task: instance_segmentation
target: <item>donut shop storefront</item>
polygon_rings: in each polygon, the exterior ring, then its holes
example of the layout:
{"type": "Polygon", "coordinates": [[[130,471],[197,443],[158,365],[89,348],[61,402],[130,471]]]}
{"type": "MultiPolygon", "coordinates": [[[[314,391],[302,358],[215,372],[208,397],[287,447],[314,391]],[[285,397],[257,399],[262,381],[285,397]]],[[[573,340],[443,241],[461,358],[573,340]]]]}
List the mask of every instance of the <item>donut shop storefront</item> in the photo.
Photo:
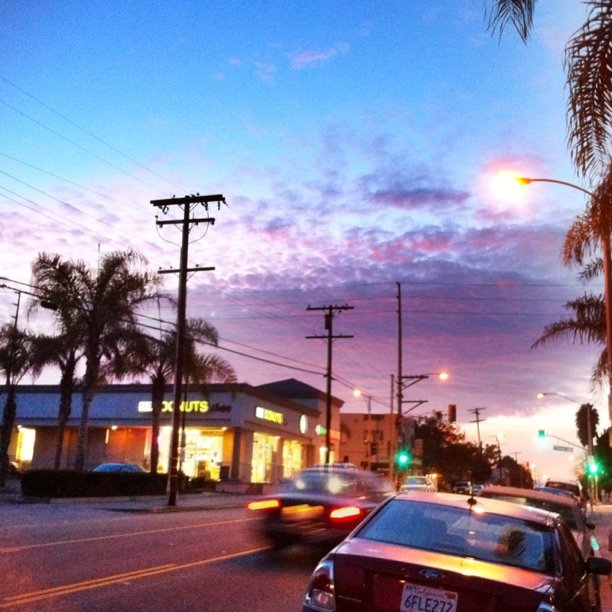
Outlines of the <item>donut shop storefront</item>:
{"type": "MultiPolygon", "coordinates": [[[[194,388],[190,388],[180,406],[179,456],[180,468],[187,476],[216,480],[249,483],[275,483],[284,478],[289,478],[302,468],[324,460],[325,448],[325,411],[320,392],[295,380],[301,390],[305,388],[312,391],[307,399],[292,399],[246,384],[213,384],[208,386],[206,396],[194,388]]],[[[90,408],[88,444],[88,468],[107,462],[123,462],[136,463],[148,469],[151,450],[152,413],[150,385],[129,384],[108,386],[95,396],[90,408]]],[[[21,385],[18,390],[16,426],[9,454],[23,469],[52,467],[57,443],[57,410],[59,402],[59,387],[44,385],[21,385]]],[[[158,470],[164,472],[168,471],[173,414],[172,389],[168,387],[161,413],[159,443],[160,457],[158,470]]],[[[61,468],[73,468],[80,417],[80,393],[73,397],[73,408],[64,437],[61,468]]],[[[332,404],[332,450],[339,445],[339,409],[342,403],[336,399],[332,404]]],[[[275,383],[261,386],[274,388],[275,383]]]]}

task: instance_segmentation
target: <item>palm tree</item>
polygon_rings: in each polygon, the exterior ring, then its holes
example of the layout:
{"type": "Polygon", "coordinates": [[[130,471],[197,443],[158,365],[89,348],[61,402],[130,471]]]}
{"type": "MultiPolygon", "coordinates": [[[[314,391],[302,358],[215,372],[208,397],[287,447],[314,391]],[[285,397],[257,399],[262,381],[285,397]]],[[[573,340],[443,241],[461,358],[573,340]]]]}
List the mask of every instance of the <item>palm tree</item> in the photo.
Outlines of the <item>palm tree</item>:
{"type": "MultiPolygon", "coordinates": [[[[176,357],[176,331],[172,330],[163,333],[160,339],[144,334],[133,337],[126,347],[121,361],[116,363],[119,367],[118,372],[121,376],[128,374],[148,376],[152,386],[151,396],[152,414],[152,434],[150,464],[151,473],[157,473],[159,458],[159,448],[158,441],[160,430],[160,418],[167,386],[173,379],[176,357]]],[[[186,380],[196,384],[204,384],[214,382],[236,383],[235,371],[231,365],[218,355],[198,353],[197,344],[218,346],[218,333],[215,327],[200,319],[194,318],[186,320],[185,362],[184,374],[186,380]]]]}
{"type": "MultiPolygon", "coordinates": [[[[609,288],[612,284],[612,276],[609,244],[612,230],[612,108],[612,0],[586,0],[587,20],[572,36],[566,45],[564,57],[569,95],[567,105],[568,145],[572,159],[579,173],[588,179],[593,187],[586,211],[578,216],[568,231],[563,250],[564,264],[577,263],[583,266],[583,277],[588,278],[601,273],[606,274],[605,285],[609,288]],[[589,262],[585,261],[588,257],[596,257],[589,262]],[[603,256],[595,254],[603,251],[603,256]]],[[[606,321],[606,300],[591,296],[585,296],[565,305],[577,316],[546,327],[543,335],[535,345],[542,344],[554,338],[567,335],[586,340],[601,342],[610,349],[610,323],[606,321]]],[[[512,24],[523,41],[527,40],[532,29],[535,0],[488,0],[489,29],[501,35],[508,24],[512,24]]],[[[594,369],[594,380],[601,380],[607,375],[609,383],[612,379],[612,357],[605,349],[594,369]]]]}
{"type": "MultiPolygon", "coordinates": [[[[601,202],[612,202],[612,165],[599,188],[594,192],[586,211],[578,215],[567,232],[562,251],[562,259],[565,266],[576,264],[582,267],[579,277],[584,280],[590,280],[606,272],[603,257],[599,254],[603,244],[602,236],[611,227],[608,218],[609,209],[601,202]]],[[[609,379],[609,364],[607,352],[607,329],[605,296],[586,295],[566,303],[565,307],[574,313],[573,317],[559,321],[545,327],[544,333],[533,346],[543,345],[553,340],[568,338],[574,341],[602,344],[604,348],[593,370],[592,381],[595,385],[609,379]]]]}
{"type": "Polygon", "coordinates": [[[60,469],[65,433],[72,410],[72,400],[75,388],[78,383],[76,372],[77,365],[83,356],[83,351],[67,333],[59,336],[40,336],[37,349],[36,362],[33,368],[34,375],[40,374],[44,368],[50,365],[56,365],[60,371],[60,396],[58,410],[58,425],[56,445],[54,460],[54,469],[60,469]]]}
{"type": "MultiPolygon", "coordinates": [[[[594,185],[607,173],[611,162],[612,124],[612,20],[612,0],[587,0],[585,4],[588,12],[587,20],[571,37],[565,48],[564,62],[567,73],[568,99],[568,143],[573,161],[580,173],[591,178],[594,185]]],[[[485,5],[489,19],[489,29],[501,36],[507,24],[512,24],[523,41],[527,41],[533,25],[533,16],[536,0],[488,0],[485,5]]]]}
{"type": "Polygon", "coordinates": [[[33,356],[36,351],[36,337],[18,329],[17,324],[4,324],[0,329],[0,367],[6,376],[5,388],[6,396],[3,413],[2,426],[0,430],[0,487],[4,487],[9,464],[8,451],[17,411],[17,404],[16,400],[17,386],[23,377],[29,372],[33,365],[33,356]]]}
{"type": "Polygon", "coordinates": [[[593,442],[593,438],[597,438],[597,427],[599,424],[599,412],[589,403],[585,403],[580,405],[580,406],[576,413],[575,419],[577,430],[577,436],[581,444],[585,447],[590,448],[593,442]]]}
{"type": "MultiPolygon", "coordinates": [[[[565,307],[573,315],[545,326],[544,331],[537,341],[533,343],[531,348],[541,347],[560,340],[569,340],[573,342],[585,343],[606,344],[606,330],[604,298],[600,295],[586,294],[578,298],[566,302],[565,307]]],[[[592,380],[594,386],[605,377],[607,370],[607,352],[604,348],[593,369],[592,380]]]]}
{"type": "Polygon", "coordinates": [[[83,261],[64,261],[60,255],[39,254],[32,268],[41,294],[61,305],[62,321],[74,331],[82,336],[85,367],[81,390],[82,406],[75,462],[75,469],[84,469],[87,463],[89,414],[89,409],[97,390],[104,382],[104,367],[118,351],[120,344],[136,330],[136,314],[138,306],[155,297],[159,277],[148,272],[134,269],[137,265],[146,263],[145,258],[131,249],[121,252],[113,252],[102,257],[96,270],[92,271],[83,261]]]}

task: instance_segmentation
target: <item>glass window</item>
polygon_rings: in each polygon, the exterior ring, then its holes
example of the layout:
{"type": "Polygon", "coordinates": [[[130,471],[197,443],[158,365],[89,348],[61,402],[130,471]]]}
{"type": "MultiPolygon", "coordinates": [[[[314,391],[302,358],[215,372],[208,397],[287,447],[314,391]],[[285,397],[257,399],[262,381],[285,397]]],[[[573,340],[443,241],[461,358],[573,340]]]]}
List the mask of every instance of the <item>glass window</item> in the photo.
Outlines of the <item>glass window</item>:
{"type": "Polygon", "coordinates": [[[505,516],[436,504],[396,499],[385,505],[358,533],[358,537],[439,552],[464,556],[550,573],[554,572],[552,533],[546,528],[537,524],[505,516]]]}

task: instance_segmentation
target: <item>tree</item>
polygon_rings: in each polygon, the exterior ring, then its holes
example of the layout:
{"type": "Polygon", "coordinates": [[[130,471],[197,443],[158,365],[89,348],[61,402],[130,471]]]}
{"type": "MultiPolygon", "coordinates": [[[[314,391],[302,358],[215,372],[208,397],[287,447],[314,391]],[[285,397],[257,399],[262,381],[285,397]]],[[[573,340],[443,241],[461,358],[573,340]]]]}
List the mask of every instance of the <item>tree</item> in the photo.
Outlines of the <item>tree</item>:
{"type": "MultiPolygon", "coordinates": [[[[612,123],[612,41],[612,0],[586,0],[588,19],[572,36],[566,45],[564,57],[569,95],[567,104],[568,126],[568,144],[574,164],[580,173],[591,177],[595,184],[608,173],[611,160],[612,131],[609,127],[612,123]]],[[[529,37],[533,26],[533,17],[536,0],[492,0],[484,5],[489,7],[489,29],[502,35],[506,26],[511,23],[525,43],[529,37]]]]}
{"type": "Polygon", "coordinates": [[[60,371],[60,396],[58,410],[58,425],[54,463],[54,469],[60,469],[63,450],[63,444],[68,421],[72,411],[72,400],[77,382],[76,371],[77,365],[83,355],[81,348],[68,333],[57,336],[41,336],[37,345],[36,363],[33,368],[33,373],[38,376],[47,365],[56,365],[60,371]]]}
{"type": "Polygon", "coordinates": [[[121,252],[113,252],[101,257],[97,269],[92,271],[83,261],[65,261],[60,255],[40,254],[33,265],[33,272],[37,280],[37,286],[42,295],[60,304],[61,320],[65,327],[70,320],[70,330],[82,339],[85,367],[81,389],[81,413],[75,461],[75,469],[84,469],[87,463],[88,443],[89,409],[97,389],[103,382],[104,367],[119,350],[120,344],[137,331],[136,316],[138,307],[155,297],[159,281],[156,275],[135,268],[146,263],[145,258],[131,249],[121,252]]]}
{"type": "MultiPolygon", "coordinates": [[[[176,330],[163,332],[160,339],[144,334],[132,337],[127,344],[115,371],[123,374],[146,375],[152,384],[152,435],[150,465],[151,474],[157,472],[159,457],[159,448],[158,441],[160,429],[160,418],[167,385],[172,382],[176,359],[176,330]]],[[[222,382],[229,383],[236,382],[236,375],[231,365],[218,355],[202,354],[198,351],[198,344],[218,346],[218,333],[215,327],[200,319],[193,318],[186,321],[185,361],[184,368],[185,380],[193,384],[204,384],[212,382],[222,382]]]]}
{"type": "Polygon", "coordinates": [[[17,321],[13,324],[5,324],[0,329],[0,367],[5,375],[5,391],[6,395],[3,413],[2,426],[0,432],[0,487],[4,487],[9,464],[8,452],[17,411],[17,403],[16,398],[17,386],[23,377],[29,372],[33,365],[33,357],[36,345],[36,337],[17,328],[17,321]]]}
{"type": "MultiPolygon", "coordinates": [[[[585,277],[600,273],[604,268],[601,256],[590,262],[584,262],[585,258],[609,243],[612,227],[612,108],[612,0],[587,0],[587,21],[577,29],[566,45],[564,57],[569,95],[567,105],[568,145],[572,159],[579,173],[593,185],[587,210],[577,218],[568,231],[563,250],[564,263],[576,262],[583,265],[585,277]]],[[[569,307],[596,307],[597,311],[591,309],[589,320],[585,319],[566,320],[548,327],[536,345],[541,344],[552,338],[578,333],[589,341],[602,341],[607,345],[604,301],[588,298],[569,307]],[[588,326],[596,322],[597,328],[588,326]]],[[[489,28],[501,36],[506,25],[513,24],[522,40],[527,41],[532,28],[535,0],[490,0],[489,28]]],[[[606,349],[594,369],[594,382],[610,375],[606,349]]]]}
{"type": "Polygon", "coordinates": [[[470,479],[481,481],[488,479],[492,469],[478,446],[470,442],[465,442],[465,435],[455,423],[450,423],[444,419],[443,413],[438,411],[431,416],[419,419],[415,429],[415,437],[423,440],[423,447],[422,468],[424,472],[442,474],[451,481],[470,479]]]}
{"type": "MultiPolygon", "coordinates": [[[[573,342],[606,344],[606,329],[604,300],[603,296],[598,296],[591,294],[586,294],[578,298],[568,301],[564,306],[566,310],[571,311],[572,315],[559,321],[546,325],[542,334],[533,344],[531,348],[536,348],[565,339],[573,342]]],[[[606,360],[606,350],[604,349],[594,367],[592,378],[594,383],[604,377],[607,371],[606,360]]]]}
{"type": "Polygon", "coordinates": [[[599,415],[597,410],[589,403],[583,403],[576,412],[575,420],[577,429],[577,436],[581,444],[585,447],[590,448],[593,442],[593,439],[597,437],[597,427],[599,424],[599,415]]]}

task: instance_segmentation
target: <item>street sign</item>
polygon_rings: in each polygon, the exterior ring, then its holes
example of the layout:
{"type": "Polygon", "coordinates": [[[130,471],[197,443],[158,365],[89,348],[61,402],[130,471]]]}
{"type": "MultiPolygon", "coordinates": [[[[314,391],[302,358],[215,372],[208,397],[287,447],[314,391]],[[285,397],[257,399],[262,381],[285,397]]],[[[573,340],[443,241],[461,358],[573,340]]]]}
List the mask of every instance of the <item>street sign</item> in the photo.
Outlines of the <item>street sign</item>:
{"type": "Polygon", "coordinates": [[[555,450],[567,452],[573,452],[573,451],[572,447],[563,446],[559,445],[554,445],[553,448],[555,450]]]}

